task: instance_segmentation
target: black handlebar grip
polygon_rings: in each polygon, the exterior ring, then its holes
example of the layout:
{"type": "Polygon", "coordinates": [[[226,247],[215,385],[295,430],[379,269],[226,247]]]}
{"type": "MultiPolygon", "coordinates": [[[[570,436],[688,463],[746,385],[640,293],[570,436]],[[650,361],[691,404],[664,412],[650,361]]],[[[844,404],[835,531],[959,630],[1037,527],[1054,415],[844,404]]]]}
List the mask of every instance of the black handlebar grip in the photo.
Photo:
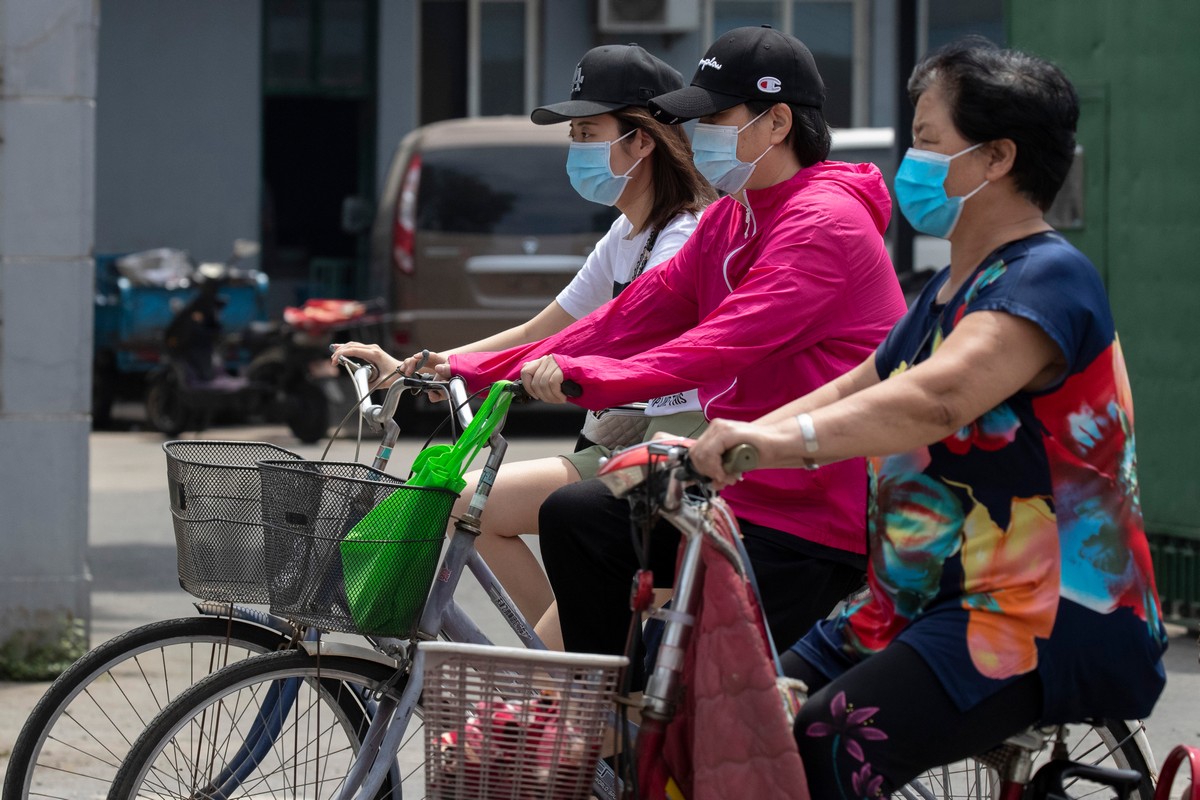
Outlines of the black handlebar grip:
{"type": "Polygon", "coordinates": [[[571,398],[577,398],[581,396],[583,392],[582,387],[576,382],[566,378],[561,385],[561,390],[564,395],[571,398]]]}
{"type": "Polygon", "coordinates": [[[758,465],[758,451],[753,445],[746,443],[737,445],[725,452],[722,458],[722,466],[726,473],[733,474],[739,474],[756,469],[758,465]]]}

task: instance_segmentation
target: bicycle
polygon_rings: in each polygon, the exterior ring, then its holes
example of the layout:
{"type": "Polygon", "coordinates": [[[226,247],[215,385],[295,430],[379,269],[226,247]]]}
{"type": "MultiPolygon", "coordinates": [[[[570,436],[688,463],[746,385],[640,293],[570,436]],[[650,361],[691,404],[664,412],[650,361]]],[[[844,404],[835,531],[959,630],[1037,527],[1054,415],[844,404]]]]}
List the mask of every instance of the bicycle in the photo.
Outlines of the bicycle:
{"type": "MultiPolygon", "coordinates": [[[[297,731],[296,722],[284,723],[289,714],[301,718],[323,703],[335,727],[314,722],[326,738],[336,736],[341,747],[324,747],[323,767],[336,773],[349,769],[361,748],[376,749],[385,732],[394,739],[381,745],[388,752],[398,752],[404,771],[385,763],[374,773],[368,795],[381,785],[388,792],[409,782],[424,760],[418,753],[410,759],[404,754],[413,740],[399,740],[416,705],[420,681],[410,682],[410,672],[420,673],[420,653],[411,642],[443,635],[453,641],[488,643],[480,628],[452,600],[463,570],[471,572],[524,646],[535,649],[545,648],[474,549],[474,538],[493,478],[508,446],[499,432],[513,398],[522,393],[518,384],[495,383],[477,414],[471,411],[461,380],[442,382],[403,377],[388,391],[391,398],[406,387],[447,393],[465,432],[459,439],[465,462],[487,442],[490,450],[482,476],[467,513],[459,519],[438,569],[429,571],[423,587],[432,588],[423,606],[408,609],[416,617],[415,632],[395,620],[382,632],[363,622],[336,589],[341,576],[320,575],[310,582],[301,562],[319,562],[325,524],[345,534],[349,518],[359,521],[392,495],[408,489],[395,479],[363,466],[325,462],[263,461],[261,465],[265,503],[288,496],[299,502],[280,506],[275,521],[305,517],[297,538],[277,541],[280,558],[272,582],[272,608],[284,616],[328,630],[376,634],[372,647],[315,639],[290,652],[269,654],[234,664],[206,678],[179,696],[144,731],[116,779],[112,793],[119,794],[132,764],[140,762],[139,743],[160,737],[163,724],[178,731],[196,698],[205,701],[213,691],[228,693],[249,687],[255,697],[234,703],[239,711],[211,716],[231,725],[246,724],[223,755],[226,764],[203,772],[208,776],[198,788],[225,796],[227,792],[260,790],[265,776],[249,776],[269,751],[277,764],[281,748],[295,747],[284,733],[297,731]],[[342,507],[330,510],[308,502],[321,497],[342,507]],[[386,634],[410,634],[407,640],[391,638],[386,634]],[[385,723],[393,717],[404,722],[390,727],[385,723]],[[306,540],[314,545],[298,547],[293,542],[306,540]],[[367,736],[371,720],[378,721],[367,736]],[[292,694],[280,701],[283,690],[292,694]]],[[[446,501],[443,516],[425,525],[440,549],[450,508],[446,501]]],[[[413,466],[424,465],[445,452],[428,447],[413,466]]],[[[173,779],[185,785],[197,776],[182,769],[173,779]]],[[[172,747],[165,760],[178,753],[172,747]]],[[[153,780],[165,780],[160,771],[153,780]]]]}
{"type": "MultiPolygon", "coordinates": [[[[1119,796],[1151,800],[1154,794],[1155,764],[1141,721],[1103,720],[1090,725],[1031,728],[977,758],[927,771],[895,794],[909,800],[1013,800],[1022,796],[1026,784],[1032,787],[1029,797],[1076,798],[1097,796],[1100,790],[1114,787],[1119,796]]],[[[677,613],[692,614],[696,552],[704,539],[706,522],[726,531],[736,531],[736,522],[715,498],[688,501],[687,487],[695,485],[696,475],[687,476],[686,455],[670,443],[620,452],[600,472],[617,495],[628,493],[635,508],[646,503],[667,507],[665,515],[685,536],[677,580],[677,613]],[[657,489],[658,499],[648,497],[654,458],[660,460],[657,470],[668,477],[657,489]]],[[[677,626],[672,634],[663,633],[664,644],[675,652],[663,666],[656,664],[647,681],[645,708],[665,725],[670,720],[681,674],[670,665],[680,663],[679,650],[686,647],[687,627],[677,626]]],[[[656,750],[635,742],[639,776],[662,778],[654,769],[659,756],[656,750]]],[[[742,447],[726,455],[728,471],[745,471],[755,467],[756,455],[742,447]]],[[[642,785],[641,797],[654,790],[654,786],[642,785]]],[[[724,541],[738,542],[736,535],[724,541]]]]}
{"type": "MultiPolygon", "coordinates": [[[[362,785],[364,797],[380,790],[389,794],[421,771],[422,756],[408,750],[417,733],[403,739],[409,716],[422,714],[416,703],[421,688],[412,676],[421,674],[421,648],[411,648],[404,660],[350,646],[306,645],[303,651],[256,658],[220,672],[190,690],[149,726],[126,762],[110,797],[122,797],[163,777],[158,771],[171,765],[172,755],[188,751],[171,742],[177,738],[188,738],[184,731],[188,721],[203,720],[209,707],[217,707],[244,690],[253,690],[253,696],[231,704],[233,709],[259,709],[267,705],[263,699],[279,679],[302,677],[310,695],[297,709],[318,710],[322,701],[338,710],[348,748],[328,748],[343,756],[338,765],[327,764],[323,783],[330,782],[339,796],[351,796],[340,787],[362,785]],[[394,720],[391,730],[378,726],[369,729],[364,713],[346,712],[346,697],[372,696],[381,700],[377,715],[394,720]],[[397,754],[398,761],[389,757],[372,771],[352,756],[364,752],[397,754]],[[156,766],[148,761],[158,757],[156,766]]],[[[467,622],[451,603],[454,587],[465,563],[475,564],[471,571],[491,577],[467,541],[455,558],[451,558],[455,541],[466,542],[468,537],[454,537],[419,630],[438,629],[429,623],[443,608],[445,621],[451,626],[467,622]]],[[[271,763],[311,763],[296,747],[283,757],[275,753],[271,763]]],[[[917,797],[955,796],[947,786],[932,790],[917,782],[917,797]]],[[[252,723],[250,733],[223,737],[239,743],[254,733],[252,723]]],[[[537,647],[536,636],[523,640],[527,646],[537,647]]],[[[488,596],[503,597],[503,590],[497,587],[488,596]]],[[[616,792],[609,777],[606,797],[616,792]]],[[[287,730],[299,731],[299,721],[292,721],[287,730]]],[[[317,728],[327,734],[316,711],[317,728]]],[[[594,788],[602,792],[605,784],[601,778],[594,788]]],[[[211,743],[218,738],[200,736],[200,740],[211,743]]],[[[680,571],[681,578],[689,572],[686,567],[680,571]]],[[[467,638],[450,633],[447,638],[467,638]]],[[[276,736],[271,746],[285,738],[276,736]]],[[[292,779],[299,785],[296,769],[292,779]]],[[[482,502],[471,505],[482,510],[482,502]]],[[[496,603],[504,611],[505,603],[496,603]]],[[[224,790],[217,796],[229,796],[224,790]]]]}
{"type": "MultiPolygon", "coordinates": [[[[221,667],[253,655],[294,648],[299,640],[316,636],[316,630],[248,605],[268,603],[267,581],[263,573],[261,495],[257,465],[259,459],[301,459],[299,455],[265,442],[194,440],[165,442],[171,505],[179,558],[181,587],[203,600],[195,605],[199,616],[158,621],[126,632],[90,650],[53,681],[26,720],[13,746],[3,784],[3,798],[14,799],[94,796],[108,787],[136,734],[183,689],[221,667]],[[245,556],[235,560],[224,555],[231,547],[245,556]]],[[[380,406],[366,403],[371,370],[351,364],[358,398],[354,406],[366,420],[384,425],[382,446],[390,452],[400,431],[391,418],[400,395],[388,396],[380,406]]],[[[382,469],[387,461],[377,453],[374,467],[382,469]]]]}

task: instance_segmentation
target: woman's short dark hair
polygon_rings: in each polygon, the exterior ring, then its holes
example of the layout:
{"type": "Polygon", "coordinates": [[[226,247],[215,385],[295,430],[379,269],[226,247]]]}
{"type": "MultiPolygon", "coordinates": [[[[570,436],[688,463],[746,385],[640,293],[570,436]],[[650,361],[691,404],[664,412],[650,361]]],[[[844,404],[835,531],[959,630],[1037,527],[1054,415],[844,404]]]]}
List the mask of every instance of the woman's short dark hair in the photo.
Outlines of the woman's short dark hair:
{"type": "MultiPolygon", "coordinates": [[[[821,109],[788,103],[792,116],[792,127],[786,141],[791,147],[803,168],[827,159],[831,146],[831,131],[821,109]]],[[[756,117],[776,104],[769,101],[748,101],[746,105],[752,117],[756,117]]]]}
{"type": "Polygon", "coordinates": [[[1017,147],[1012,173],[1017,189],[1044,211],[1048,210],[1065,180],[1074,157],[1079,101],[1071,82],[1059,68],[1043,59],[1014,50],[1002,49],[980,36],[955,41],[927,57],[916,66],[906,86],[913,105],[928,88],[938,85],[950,109],[952,121],[960,134],[974,144],[1010,138],[1017,147]]]}
{"type": "Polygon", "coordinates": [[[717,198],[716,193],[694,166],[689,138],[681,125],[665,125],[654,119],[646,109],[638,106],[628,106],[611,113],[617,118],[619,134],[623,135],[634,129],[642,129],[655,143],[653,158],[654,201],[646,222],[648,226],[661,230],[677,215],[684,212],[698,213],[717,198]]]}

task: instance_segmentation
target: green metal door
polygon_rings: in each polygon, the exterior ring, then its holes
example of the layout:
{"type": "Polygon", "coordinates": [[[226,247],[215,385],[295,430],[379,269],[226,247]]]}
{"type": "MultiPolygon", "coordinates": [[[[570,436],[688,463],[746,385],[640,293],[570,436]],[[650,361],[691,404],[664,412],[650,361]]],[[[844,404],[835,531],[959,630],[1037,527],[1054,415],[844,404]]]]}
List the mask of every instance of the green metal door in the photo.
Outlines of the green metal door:
{"type": "Polygon", "coordinates": [[[1010,0],[1007,5],[1010,43],[1015,47],[1047,57],[1061,66],[1074,81],[1082,97],[1078,139],[1084,150],[1084,200],[1081,226],[1063,232],[1092,259],[1104,277],[1130,373],[1135,403],[1138,465],[1144,514],[1153,549],[1160,592],[1168,614],[1193,623],[1200,619],[1200,480],[1189,467],[1192,454],[1200,451],[1200,347],[1200,274],[1195,255],[1200,216],[1197,183],[1200,178],[1200,103],[1195,102],[1195,87],[1200,84],[1200,50],[1194,36],[1200,29],[1200,4],[1192,0],[1157,0],[1137,3],[1119,0],[1010,0]]]}

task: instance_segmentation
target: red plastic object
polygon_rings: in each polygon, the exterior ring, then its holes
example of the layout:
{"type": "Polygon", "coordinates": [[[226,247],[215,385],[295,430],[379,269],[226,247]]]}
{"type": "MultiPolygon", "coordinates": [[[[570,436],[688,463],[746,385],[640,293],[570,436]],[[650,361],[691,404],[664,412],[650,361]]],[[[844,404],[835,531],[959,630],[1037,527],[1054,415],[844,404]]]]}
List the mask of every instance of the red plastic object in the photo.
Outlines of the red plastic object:
{"type": "Polygon", "coordinates": [[[1178,745],[1171,751],[1163,765],[1155,793],[1154,800],[1200,800],[1200,748],[1184,745],[1178,745]],[[1186,784],[1182,793],[1175,797],[1171,795],[1178,770],[1186,762],[1190,771],[1190,784],[1186,784]]]}
{"type": "Polygon", "coordinates": [[[310,333],[321,332],[335,326],[364,316],[367,310],[362,302],[340,299],[314,298],[305,301],[301,307],[288,307],[284,309],[283,318],[287,324],[310,333]]]}
{"type": "Polygon", "coordinates": [[[653,573],[649,570],[638,570],[634,577],[633,584],[631,590],[630,606],[632,611],[640,613],[649,608],[654,596],[653,573]]]}

